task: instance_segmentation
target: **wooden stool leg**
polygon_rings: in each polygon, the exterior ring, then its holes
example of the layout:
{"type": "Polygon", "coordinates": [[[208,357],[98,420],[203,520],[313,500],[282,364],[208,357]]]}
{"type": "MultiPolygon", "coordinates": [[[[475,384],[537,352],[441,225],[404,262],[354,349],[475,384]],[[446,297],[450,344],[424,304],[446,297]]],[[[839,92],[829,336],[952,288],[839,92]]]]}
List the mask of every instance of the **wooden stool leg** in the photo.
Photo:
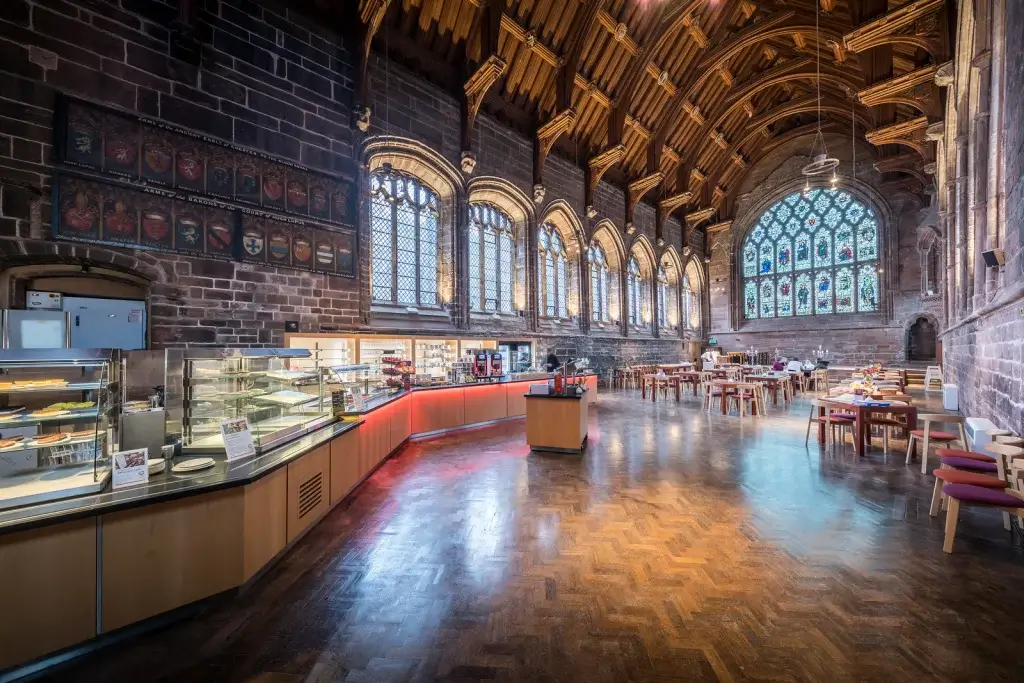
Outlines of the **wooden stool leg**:
{"type": "Polygon", "coordinates": [[[922,447],[922,453],[921,457],[922,461],[921,472],[923,474],[927,474],[929,447],[929,431],[926,429],[922,447]]]}
{"type": "Polygon", "coordinates": [[[942,500],[942,480],[936,477],[935,481],[929,513],[932,517],[937,516],[942,500]]]}
{"type": "Polygon", "coordinates": [[[948,496],[948,505],[945,526],[945,535],[943,547],[943,551],[947,553],[952,553],[958,519],[959,507],[959,500],[948,496]]]}
{"type": "Polygon", "coordinates": [[[911,434],[908,440],[908,446],[905,463],[907,465],[911,464],[911,460],[913,453],[916,440],[915,435],[911,434]]]}

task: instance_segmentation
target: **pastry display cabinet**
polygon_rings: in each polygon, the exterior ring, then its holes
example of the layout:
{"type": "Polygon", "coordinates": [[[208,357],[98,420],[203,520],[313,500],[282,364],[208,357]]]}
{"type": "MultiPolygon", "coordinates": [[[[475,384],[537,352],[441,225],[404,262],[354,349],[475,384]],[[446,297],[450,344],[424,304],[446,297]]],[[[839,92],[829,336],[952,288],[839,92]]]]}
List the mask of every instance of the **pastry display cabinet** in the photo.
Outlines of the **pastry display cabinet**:
{"type": "MultiPolygon", "coordinates": [[[[247,417],[257,454],[317,429],[333,421],[329,392],[326,394],[323,375],[308,350],[304,349],[192,349],[167,352],[167,387],[180,387],[180,392],[168,392],[166,399],[169,411],[176,417],[180,410],[182,454],[221,455],[225,453],[221,427],[223,420],[247,417]]],[[[177,424],[177,420],[168,420],[169,424],[177,424]]]]}
{"type": "Polygon", "coordinates": [[[110,477],[109,456],[118,446],[120,351],[93,349],[84,350],[59,349],[17,350],[0,350],[0,510],[100,492],[110,477]]]}

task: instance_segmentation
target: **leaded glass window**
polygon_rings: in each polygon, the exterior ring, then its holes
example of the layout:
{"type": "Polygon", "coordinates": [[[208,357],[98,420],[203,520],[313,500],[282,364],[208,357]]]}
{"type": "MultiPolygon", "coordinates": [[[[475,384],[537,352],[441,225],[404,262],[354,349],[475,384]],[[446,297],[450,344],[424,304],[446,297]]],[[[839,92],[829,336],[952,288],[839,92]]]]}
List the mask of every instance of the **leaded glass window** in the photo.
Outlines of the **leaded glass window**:
{"type": "Polygon", "coordinates": [[[646,284],[637,259],[631,256],[627,265],[628,322],[632,327],[645,327],[644,314],[644,308],[647,304],[646,284]]]}
{"type": "Polygon", "coordinates": [[[695,266],[692,262],[687,266],[683,279],[683,324],[686,329],[698,331],[701,327],[700,279],[695,266]]]}
{"type": "Polygon", "coordinates": [[[568,310],[569,275],[570,271],[566,247],[556,227],[546,222],[538,231],[538,282],[540,314],[545,317],[565,319],[569,317],[568,310]]]}
{"type": "Polygon", "coordinates": [[[794,193],[777,202],[764,213],[747,236],[742,245],[742,305],[745,319],[873,312],[879,310],[879,227],[876,212],[841,189],[816,189],[805,193],[794,193]]]}
{"type": "Polygon", "coordinates": [[[614,289],[613,275],[609,267],[605,251],[598,242],[593,242],[588,251],[588,260],[590,271],[592,318],[594,322],[612,322],[612,308],[610,300],[611,293],[614,289]]]}
{"type": "Polygon", "coordinates": [[[669,326],[669,319],[667,312],[672,303],[670,300],[672,286],[669,282],[665,266],[659,266],[657,277],[658,288],[657,315],[658,325],[660,329],[667,329],[669,326]]]}
{"type": "Polygon", "coordinates": [[[487,203],[477,203],[469,206],[469,255],[470,307],[474,311],[509,313],[513,312],[515,263],[512,219],[495,206],[487,203]]]}
{"type": "Polygon", "coordinates": [[[371,293],[374,301],[415,306],[438,306],[438,201],[436,195],[417,179],[383,169],[372,174],[370,178],[371,200],[371,293]]]}

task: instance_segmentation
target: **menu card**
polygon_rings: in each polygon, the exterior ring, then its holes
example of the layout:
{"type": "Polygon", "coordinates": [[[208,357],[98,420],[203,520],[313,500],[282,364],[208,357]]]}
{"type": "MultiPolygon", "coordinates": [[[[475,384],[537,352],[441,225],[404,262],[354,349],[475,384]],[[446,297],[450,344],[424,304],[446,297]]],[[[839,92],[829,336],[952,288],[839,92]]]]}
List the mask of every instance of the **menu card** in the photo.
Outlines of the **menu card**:
{"type": "Polygon", "coordinates": [[[239,417],[221,422],[221,430],[225,447],[227,462],[254,455],[255,449],[250,426],[246,417],[239,417]]]}
{"type": "Polygon", "coordinates": [[[115,452],[112,457],[113,464],[112,481],[112,489],[117,489],[147,483],[149,476],[147,463],[148,457],[148,448],[144,448],[115,452]]]}

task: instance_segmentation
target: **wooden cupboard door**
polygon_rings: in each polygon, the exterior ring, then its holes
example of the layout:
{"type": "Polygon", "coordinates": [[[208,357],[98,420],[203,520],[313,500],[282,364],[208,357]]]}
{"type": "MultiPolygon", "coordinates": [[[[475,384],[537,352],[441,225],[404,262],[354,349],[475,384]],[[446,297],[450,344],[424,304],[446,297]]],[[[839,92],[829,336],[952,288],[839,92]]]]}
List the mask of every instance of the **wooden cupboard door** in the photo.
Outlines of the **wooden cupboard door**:
{"type": "Polygon", "coordinates": [[[287,465],[288,491],[287,540],[291,542],[316,521],[330,508],[330,443],[321,446],[304,456],[287,465]]]}
{"type": "Polygon", "coordinates": [[[251,484],[245,485],[243,505],[244,544],[243,553],[243,582],[247,581],[283,550],[287,543],[288,483],[288,475],[287,468],[281,468],[251,484]]]}
{"type": "Polygon", "coordinates": [[[97,546],[96,517],[0,536],[0,671],[90,639],[96,635],[96,550],[97,546]]]}
{"type": "Polygon", "coordinates": [[[108,514],[101,517],[102,551],[102,632],[107,632],[241,585],[243,573],[243,486],[230,489],[108,514]]]}
{"type": "Polygon", "coordinates": [[[333,439],[330,443],[331,473],[330,500],[332,506],[347,495],[361,479],[360,462],[361,434],[364,426],[363,424],[333,439]]]}

